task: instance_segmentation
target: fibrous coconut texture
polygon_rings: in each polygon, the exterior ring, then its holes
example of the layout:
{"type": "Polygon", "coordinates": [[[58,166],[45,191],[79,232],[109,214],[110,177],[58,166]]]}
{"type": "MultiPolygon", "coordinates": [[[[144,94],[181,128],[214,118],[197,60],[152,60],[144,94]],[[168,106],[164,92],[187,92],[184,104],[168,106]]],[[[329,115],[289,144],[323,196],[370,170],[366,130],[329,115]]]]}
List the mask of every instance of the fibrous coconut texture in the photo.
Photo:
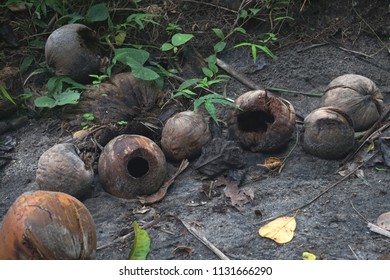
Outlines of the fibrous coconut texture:
{"type": "Polygon", "coordinates": [[[162,186],[166,173],[166,162],[165,157],[159,146],[154,142],[148,138],[140,135],[128,135],[124,134],[116,137],[109,142],[104,148],[100,156],[98,167],[99,176],[101,180],[103,188],[109,193],[118,197],[131,199],[139,196],[150,195],[156,192],[162,186]]]}
{"type": "Polygon", "coordinates": [[[200,155],[203,146],[211,139],[211,135],[208,124],[200,113],[196,111],[184,111],[176,114],[167,121],[162,130],[161,143],[162,149],[167,158],[173,161],[179,161],[185,159],[191,159],[200,155]]]}
{"type": "Polygon", "coordinates": [[[383,107],[383,97],[379,90],[373,81],[366,77],[354,74],[347,74],[338,77],[330,82],[325,93],[320,102],[320,107],[324,107],[329,106],[337,108],[349,115],[352,120],[354,129],[356,131],[363,131],[369,129],[380,117],[383,107]]]}
{"type": "Polygon", "coordinates": [[[36,182],[41,190],[63,192],[79,198],[87,194],[91,191],[94,174],[91,164],[91,162],[85,162],[80,157],[80,152],[74,144],[68,143],[61,143],[55,145],[44,152],[39,159],[36,174],[36,182]]]}
{"type": "Polygon", "coordinates": [[[253,152],[272,152],[284,148],[290,140],[295,129],[295,111],[291,103],[282,98],[273,96],[268,96],[266,92],[262,90],[256,90],[247,92],[238,97],[235,102],[238,108],[232,110],[229,116],[228,123],[229,130],[232,135],[241,142],[242,145],[253,152]]]}
{"type": "Polygon", "coordinates": [[[64,106],[62,113],[62,117],[66,120],[70,130],[74,131],[81,129],[80,123],[85,122],[84,113],[90,113],[95,117],[90,126],[95,124],[103,127],[95,132],[95,140],[102,146],[106,145],[109,141],[120,134],[138,134],[153,138],[160,134],[162,125],[159,117],[162,113],[161,107],[165,94],[154,82],[141,80],[135,77],[130,72],[125,72],[119,74],[113,75],[109,81],[101,83],[99,86],[86,91],[82,94],[78,104],[70,106],[64,106]]]}
{"type": "Polygon", "coordinates": [[[352,121],[349,116],[338,108],[328,107],[322,107],[313,111],[304,119],[303,146],[304,150],[311,154],[324,159],[339,159],[346,155],[352,148],[354,144],[354,130],[352,126],[352,121]]]}

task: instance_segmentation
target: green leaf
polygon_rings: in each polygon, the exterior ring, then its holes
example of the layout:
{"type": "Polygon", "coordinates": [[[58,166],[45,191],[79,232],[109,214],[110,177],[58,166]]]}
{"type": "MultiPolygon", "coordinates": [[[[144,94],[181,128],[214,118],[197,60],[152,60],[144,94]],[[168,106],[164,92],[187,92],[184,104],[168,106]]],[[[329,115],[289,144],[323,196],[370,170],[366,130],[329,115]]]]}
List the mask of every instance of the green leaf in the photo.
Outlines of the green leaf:
{"type": "Polygon", "coordinates": [[[56,101],[54,99],[47,96],[43,96],[36,98],[34,101],[35,106],[39,108],[52,108],[56,106],[56,101]]]}
{"type": "Polygon", "coordinates": [[[260,9],[251,8],[249,9],[252,14],[252,15],[256,15],[260,10],[260,9]]]}
{"type": "Polygon", "coordinates": [[[85,119],[89,121],[95,120],[94,119],[94,115],[91,113],[86,113],[84,114],[83,115],[84,119],[85,119]]]}
{"type": "Polygon", "coordinates": [[[139,228],[138,223],[134,220],[133,225],[135,235],[132,247],[128,257],[129,260],[146,260],[146,258],[150,250],[150,242],[151,244],[150,238],[146,230],[142,229],[139,228]]]}
{"type": "Polygon", "coordinates": [[[45,47],[45,41],[44,41],[40,39],[36,39],[29,42],[29,47],[39,49],[44,49],[45,47]]]}
{"type": "Polygon", "coordinates": [[[218,28],[213,28],[212,30],[216,35],[216,36],[222,40],[226,39],[225,38],[224,34],[222,30],[218,28]]]}
{"type": "Polygon", "coordinates": [[[294,20],[294,18],[289,16],[281,16],[283,17],[278,17],[272,20],[275,21],[273,22],[284,20],[294,20]]]}
{"type": "Polygon", "coordinates": [[[56,102],[55,101],[55,105],[62,106],[62,105],[73,104],[77,104],[79,100],[80,96],[80,93],[74,90],[67,90],[54,97],[56,102]]]}
{"type": "Polygon", "coordinates": [[[190,34],[177,33],[172,37],[171,41],[174,46],[180,46],[186,43],[194,37],[194,35],[190,34]]]}
{"type": "Polygon", "coordinates": [[[248,11],[243,9],[244,10],[241,10],[240,14],[240,18],[243,18],[244,19],[248,17],[248,11]]]}
{"type": "Polygon", "coordinates": [[[256,45],[252,45],[251,47],[251,51],[254,63],[256,63],[257,56],[257,52],[256,45]]]}
{"type": "Polygon", "coordinates": [[[203,71],[204,75],[210,78],[214,75],[213,71],[208,68],[204,67],[203,69],[202,67],[202,73],[203,71]]]}
{"type": "Polygon", "coordinates": [[[126,65],[130,66],[131,68],[135,63],[138,65],[142,65],[148,60],[150,55],[147,51],[139,49],[131,48],[121,48],[115,50],[115,55],[113,59],[113,63],[116,63],[116,61],[119,61],[126,65]]]}
{"type": "Polygon", "coordinates": [[[173,49],[175,47],[170,43],[165,43],[161,46],[161,50],[164,51],[168,51],[173,49]]]}
{"type": "Polygon", "coordinates": [[[27,70],[31,65],[33,61],[34,57],[31,55],[29,55],[25,57],[22,62],[20,66],[20,73],[22,74],[26,72],[27,70]]]}
{"type": "Polygon", "coordinates": [[[252,43],[244,42],[239,44],[238,44],[233,47],[234,48],[246,46],[252,46],[253,44],[252,43]]]}
{"type": "Polygon", "coordinates": [[[200,82],[203,79],[195,78],[194,79],[190,79],[185,81],[179,86],[178,91],[182,91],[187,88],[200,82]]]}
{"type": "Polygon", "coordinates": [[[226,42],[221,41],[214,45],[214,52],[216,53],[220,52],[224,50],[226,46],[226,42]]]}
{"type": "Polygon", "coordinates": [[[193,104],[194,108],[195,111],[200,105],[202,105],[205,101],[205,100],[201,98],[199,98],[195,100],[193,104]]]}
{"type": "Polygon", "coordinates": [[[198,95],[194,92],[188,89],[185,89],[173,95],[172,98],[176,98],[182,96],[184,96],[188,98],[193,98],[190,96],[194,96],[198,95]]]}
{"type": "Polygon", "coordinates": [[[142,67],[132,67],[132,74],[136,77],[140,79],[148,81],[155,80],[159,78],[161,76],[154,71],[153,70],[146,67],[140,66],[142,67]]]}
{"type": "Polygon", "coordinates": [[[15,105],[16,105],[16,104],[12,98],[9,94],[7,90],[1,85],[0,86],[0,90],[4,97],[8,100],[15,105]]]}
{"type": "Polygon", "coordinates": [[[239,32],[245,34],[247,34],[247,32],[244,28],[240,27],[236,27],[234,30],[235,32],[239,32]]]}
{"type": "Polygon", "coordinates": [[[276,59],[276,57],[273,53],[268,47],[259,45],[256,45],[256,47],[272,58],[275,59],[276,59]]]}
{"type": "Polygon", "coordinates": [[[104,20],[108,19],[109,15],[109,12],[106,3],[101,3],[93,6],[88,10],[85,17],[87,21],[94,22],[104,21],[104,20]]]}
{"type": "Polygon", "coordinates": [[[210,115],[212,117],[216,124],[218,124],[217,112],[215,106],[214,107],[213,103],[209,102],[205,102],[205,104],[204,102],[205,108],[210,115]]]}

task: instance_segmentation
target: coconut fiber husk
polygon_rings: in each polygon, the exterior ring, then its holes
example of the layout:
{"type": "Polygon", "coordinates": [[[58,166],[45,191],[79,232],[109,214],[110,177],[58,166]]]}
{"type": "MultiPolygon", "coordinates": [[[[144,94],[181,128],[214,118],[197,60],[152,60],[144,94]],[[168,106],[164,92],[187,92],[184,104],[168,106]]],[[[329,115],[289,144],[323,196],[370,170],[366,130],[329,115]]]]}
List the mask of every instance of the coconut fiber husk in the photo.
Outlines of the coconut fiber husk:
{"type": "Polygon", "coordinates": [[[79,103],[73,106],[64,106],[62,113],[62,117],[66,123],[66,128],[74,134],[75,138],[84,138],[89,135],[93,134],[94,140],[99,144],[103,146],[113,138],[121,134],[136,134],[145,136],[155,140],[159,139],[161,132],[163,119],[170,110],[176,111],[169,106],[165,106],[161,109],[167,100],[166,93],[159,88],[154,82],[141,80],[135,77],[130,73],[126,72],[111,76],[110,80],[86,91],[82,94],[79,103]],[[88,129],[81,130],[81,123],[86,122],[84,114],[92,114],[94,119],[89,122],[88,129]]]}

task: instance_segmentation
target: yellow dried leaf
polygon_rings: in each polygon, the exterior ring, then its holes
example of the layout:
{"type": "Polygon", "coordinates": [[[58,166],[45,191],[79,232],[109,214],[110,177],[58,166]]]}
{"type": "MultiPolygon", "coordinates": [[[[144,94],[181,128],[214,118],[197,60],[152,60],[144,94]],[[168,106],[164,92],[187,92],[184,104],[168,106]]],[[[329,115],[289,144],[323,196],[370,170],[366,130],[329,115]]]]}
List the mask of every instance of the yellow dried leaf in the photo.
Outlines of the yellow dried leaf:
{"type": "Polygon", "coordinates": [[[258,166],[260,166],[268,170],[271,170],[279,168],[283,165],[283,160],[277,157],[270,157],[265,159],[264,164],[258,164],[258,166]]]}
{"type": "Polygon", "coordinates": [[[259,234],[261,237],[265,237],[271,239],[280,244],[285,243],[286,243],[292,240],[296,226],[296,221],[294,217],[285,216],[272,221],[259,229],[259,234]]]}
{"type": "Polygon", "coordinates": [[[317,257],[315,257],[317,256],[313,254],[308,252],[303,252],[302,257],[303,260],[316,260],[317,257]]]}

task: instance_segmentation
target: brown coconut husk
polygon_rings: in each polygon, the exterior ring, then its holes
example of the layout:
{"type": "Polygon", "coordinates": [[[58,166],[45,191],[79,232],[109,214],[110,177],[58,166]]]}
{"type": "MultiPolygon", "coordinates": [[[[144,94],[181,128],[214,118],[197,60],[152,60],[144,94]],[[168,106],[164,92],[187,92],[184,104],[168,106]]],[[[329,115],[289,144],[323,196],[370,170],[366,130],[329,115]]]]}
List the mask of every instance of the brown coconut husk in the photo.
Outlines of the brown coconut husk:
{"type": "Polygon", "coordinates": [[[353,122],[354,131],[363,131],[369,129],[379,118],[383,109],[383,97],[379,90],[373,81],[363,76],[354,74],[347,74],[338,77],[329,84],[326,91],[321,100],[320,107],[324,107],[331,106],[339,109],[349,115],[353,122]]]}
{"type": "Polygon", "coordinates": [[[162,126],[162,121],[160,116],[170,110],[176,111],[168,106],[161,110],[162,106],[166,101],[166,94],[154,82],[141,80],[135,77],[131,73],[127,72],[113,75],[109,81],[102,83],[98,86],[84,92],[81,96],[79,103],[73,106],[67,106],[63,108],[62,117],[66,122],[67,129],[74,133],[75,137],[81,139],[92,134],[97,143],[103,146],[115,137],[121,134],[136,134],[145,136],[156,140],[160,137],[162,126]],[[80,123],[85,122],[84,113],[93,114],[94,118],[90,129],[80,132],[81,127],[80,123]],[[117,122],[127,122],[127,125],[121,125],[117,122]]]}

